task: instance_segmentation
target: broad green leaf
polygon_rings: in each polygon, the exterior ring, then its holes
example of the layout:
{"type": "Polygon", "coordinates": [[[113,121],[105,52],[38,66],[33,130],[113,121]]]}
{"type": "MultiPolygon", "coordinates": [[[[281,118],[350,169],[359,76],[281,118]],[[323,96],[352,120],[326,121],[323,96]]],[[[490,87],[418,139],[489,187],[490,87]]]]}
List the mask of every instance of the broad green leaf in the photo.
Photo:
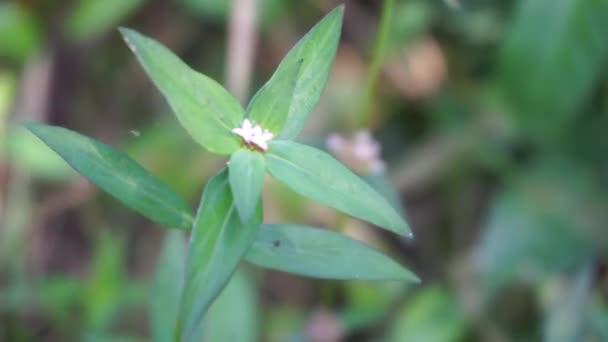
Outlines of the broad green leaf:
{"type": "Polygon", "coordinates": [[[204,333],[207,341],[238,342],[251,342],[260,341],[257,337],[258,333],[259,315],[257,301],[257,295],[254,281],[244,270],[240,269],[236,271],[228,284],[221,293],[210,309],[204,324],[204,333]]]}
{"type": "Polygon", "coordinates": [[[270,145],[266,158],[267,168],[272,176],[298,193],[320,203],[336,209],[360,219],[365,220],[396,233],[406,235],[411,233],[407,224],[385,198],[378,193],[368,184],[357,176],[327,153],[311,147],[290,141],[274,141],[270,145]]]}
{"type": "Polygon", "coordinates": [[[175,331],[179,309],[179,304],[186,262],[186,256],[187,246],[184,234],[174,230],[167,233],[163,244],[162,251],[157,266],[150,302],[150,318],[153,341],[162,342],[171,341],[175,335],[175,331]]]}
{"type": "Polygon", "coordinates": [[[269,130],[277,136],[281,131],[285,124],[294,93],[294,89],[296,85],[301,67],[303,63],[303,58],[294,63],[286,65],[284,68],[279,68],[271,78],[256,94],[251,101],[247,109],[247,117],[264,128],[269,130]]]}
{"type": "Polygon", "coordinates": [[[280,134],[280,138],[290,140],[295,139],[304,127],[309,116],[319,99],[326,85],[336,53],[341,31],[344,6],[339,6],[331,12],[317,24],[293,47],[280,64],[275,73],[279,75],[285,73],[301,60],[302,64],[300,68],[286,122],[280,134]]]}
{"type": "Polygon", "coordinates": [[[231,189],[238,212],[243,222],[248,221],[254,213],[259,202],[265,173],[265,163],[264,158],[261,153],[245,149],[241,149],[233,154],[230,159],[229,170],[229,180],[231,189]]]}
{"type": "Polygon", "coordinates": [[[89,39],[108,30],[112,29],[136,10],[145,2],[142,0],[79,0],[75,5],[73,10],[66,22],[68,33],[71,37],[80,40],[89,39]]]}
{"type": "Polygon", "coordinates": [[[605,40],[608,35],[608,0],[536,0],[534,1],[519,1],[512,27],[500,56],[500,69],[503,86],[515,111],[516,118],[524,130],[534,139],[554,138],[558,137],[593,94],[593,87],[597,82],[608,61],[608,45],[605,40]]]}
{"type": "Polygon", "coordinates": [[[25,125],[28,129],[60,155],[64,159],[77,171],[90,181],[117,199],[130,208],[164,226],[186,230],[190,229],[193,220],[191,210],[186,202],[170,188],[161,181],[149,173],[136,162],[126,155],[106,145],[67,129],[59,127],[29,123],[25,125]]]}
{"type": "Polygon", "coordinates": [[[236,127],[240,127],[244,114],[243,110],[237,100],[224,89],[220,84],[208,77],[193,70],[163,45],[130,29],[122,28],[120,30],[126,42],[138,59],[148,75],[167,100],[182,125],[197,142],[211,152],[219,154],[230,154],[240,148],[240,139],[230,131],[236,127]]]}
{"type": "Polygon", "coordinates": [[[338,233],[322,229],[296,225],[263,225],[256,240],[246,255],[246,260],[261,267],[273,269],[300,275],[317,278],[351,280],[402,280],[418,282],[418,278],[411,272],[378,251],[360,242],[338,233]]]}
{"type": "Polygon", "coordinates": [[[243,223],[238,215],[230,188],[228,177],[228,170],[224,169],[210,180],[203,194],[192,234],[190,250],[187,263],[185,279],[185,286],[182,294],[178,334],[185,341],[191,341],[196,333],[205,314],[209,307],[225,286],[245,253],[256,238],[262,219],[262,208],[259,204],[255,214],[249,221],[243,223]]]}

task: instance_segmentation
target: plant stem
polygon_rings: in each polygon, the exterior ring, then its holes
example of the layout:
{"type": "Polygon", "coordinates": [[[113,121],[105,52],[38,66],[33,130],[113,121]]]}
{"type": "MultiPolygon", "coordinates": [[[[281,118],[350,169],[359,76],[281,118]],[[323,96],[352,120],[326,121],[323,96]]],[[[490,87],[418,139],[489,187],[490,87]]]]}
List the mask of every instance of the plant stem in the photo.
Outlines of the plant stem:
{"type": "Polygon", "coordinates": [[[244,106],[248,97],[255,51],[257,43],[257,0],[235,0],[232,5],[229,28],[228,52],[227,50],[228,60],[226,71],[226,79],[227,87],[239,101],[244,106]]]}
{"type": "Polygon", "coordinates": [[[357,116],[357,127],[368,127],[372,123],[373,113],[373,109],[375,101],[376,90],[386,52],[394,8],[394,0],[385,0],[383,4],[382,11],[376,36],[370,64],[367,75],[366,87],[364,97],[357,116]]]}

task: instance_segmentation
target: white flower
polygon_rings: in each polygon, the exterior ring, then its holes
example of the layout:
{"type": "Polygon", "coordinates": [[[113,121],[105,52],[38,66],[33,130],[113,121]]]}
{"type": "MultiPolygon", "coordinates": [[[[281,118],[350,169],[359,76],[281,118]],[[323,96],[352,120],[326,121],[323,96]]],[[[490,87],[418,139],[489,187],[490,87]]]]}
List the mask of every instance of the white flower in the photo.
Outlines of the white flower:
{"type": "Polygon", "coordinates": [[[245,144],[249,145],[253,145],[265,152],[268,148],[268,143],[274,138],[274,134],[267,129],[263,129],[259,124],[254,125],[249,119],[244,119],[240,128],[233,128],[232,133],[240,136],[244,140],[245,144]]]}

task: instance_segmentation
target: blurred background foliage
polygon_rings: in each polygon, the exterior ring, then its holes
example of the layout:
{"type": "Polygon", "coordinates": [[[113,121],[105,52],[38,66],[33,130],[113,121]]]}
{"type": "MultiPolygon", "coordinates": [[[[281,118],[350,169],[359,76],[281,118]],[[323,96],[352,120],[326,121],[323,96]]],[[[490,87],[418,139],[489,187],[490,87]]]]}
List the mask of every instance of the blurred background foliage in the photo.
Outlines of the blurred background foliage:
{"type": "MultiPolygon", "coordinates": [[[[416,236],[415,241],[401,239],[302,199],[270,180],[265,195],[266,222],[305,223],[343,232],[380,249],[415,271],[423,281],[419,284],[317,281],[243,265],[212,309],[200,339],[218,341],[608,341],[608,138],[608,0],[348,0],[341,43],[329,84],[301,139],[327,148],[384,193],[404,212],[416,236]],[[379,142],[383,153],[359,161],[356,151],[374,144],[367,133],[379,142]]],[[[130,26],[164,43],[196,69],[228,85],[243,103],[271,74],[282,57],[300,36],[340,1],[217,0],[19,0],[0,3],[0,341],[169,341],[174,299],[185,247],[183,236],[157,227],[97,191],[18,124],[28,120],[64,126],[121,148],[195,204],[204,183],[225,161],[206,153],[188,137],[120,39],[115,27],[130,26]],[[250,56],[237,49],[244,46],[256,47],[250,56]]]]}

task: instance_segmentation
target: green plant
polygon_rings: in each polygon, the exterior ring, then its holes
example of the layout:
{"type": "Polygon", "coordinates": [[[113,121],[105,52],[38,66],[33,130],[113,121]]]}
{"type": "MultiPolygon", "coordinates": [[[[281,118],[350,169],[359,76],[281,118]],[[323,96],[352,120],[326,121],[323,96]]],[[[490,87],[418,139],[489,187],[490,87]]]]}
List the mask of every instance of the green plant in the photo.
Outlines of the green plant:
{"type": "Polygon", "coordinates": [[[418,281],[415,275],[379,252],[344,236],[325,230],[289,225],[263,225],[261,195],[263,179],[266,172],[298,193],[308,198],[399,234],[411,236],[408,225],[388,202],[369,185],[325,152],[292,141],[300,132],[325,85],[335,56],[341,29],[343,7],[338,7],[312,29],[286,56],[272,77],[254,96],[246,110],[217,82],[191,69],[161,44],[130,29],[119,30],[147,73],[165,97],[180,122],[196,142],[211,152],[230,156],[228,167],[221,169],[207,184],[195,216],[184,199],[126,155],[92,139],[63,128],[29,123],[27,127],[85,177],[135,211],[164,226],[192,232],[181,292],[175,334],[176,340],[190,340],[195,336],[203,316],[224,287],[243,258],[259,266],[313,277],[333,279],[396,280],[418,281]]]}

